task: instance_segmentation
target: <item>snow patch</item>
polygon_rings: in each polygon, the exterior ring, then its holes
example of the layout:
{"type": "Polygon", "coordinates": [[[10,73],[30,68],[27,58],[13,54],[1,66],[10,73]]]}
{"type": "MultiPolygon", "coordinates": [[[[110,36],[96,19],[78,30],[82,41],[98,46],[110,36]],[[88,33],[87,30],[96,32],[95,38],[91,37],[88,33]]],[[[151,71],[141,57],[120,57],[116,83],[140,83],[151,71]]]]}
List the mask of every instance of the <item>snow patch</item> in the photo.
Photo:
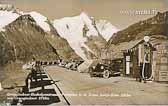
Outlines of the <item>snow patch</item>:
{"type": "Polygon", "coordinates": [[[101,35],[105,38],[106,42],[107,41],[112,37],[112,35],[118,31],[120,30],[118,29],[109,22],[108,22],[105,20],[100,20],[96,22],[96,26],[101,35]]]}
{"type": "Polygon", "coordinates": [[[50,31],[50,27],[47,22],[47,17],[44,16],[37,12],[33,11],[31,12],[27,14],[29,14],[33,17],[36,22],[45,32],[49,32],[50,31]]]}
{"type": "Polygon", "coordinates": [[[6,30],[4,28],[0,28],[0,32],[5,32],[6,30]]]}
{"type": "Polygon", "coordinates": [[[9,24],[16,20],[19,16],[19,15],[10,11],[0,11],[0,30],[3,31],[4,31],[3,28],[4,27],[9,24]]]}
{"type": "Polygon", "coordinates": [[[82,12],[79,17],[80,17],[83,22],[88,28],[89,29],[87,33],[88,38],[90,36],[97,36],[98,34],[97,30],[94,28],[92,19],[84,12],[82,12]]]}

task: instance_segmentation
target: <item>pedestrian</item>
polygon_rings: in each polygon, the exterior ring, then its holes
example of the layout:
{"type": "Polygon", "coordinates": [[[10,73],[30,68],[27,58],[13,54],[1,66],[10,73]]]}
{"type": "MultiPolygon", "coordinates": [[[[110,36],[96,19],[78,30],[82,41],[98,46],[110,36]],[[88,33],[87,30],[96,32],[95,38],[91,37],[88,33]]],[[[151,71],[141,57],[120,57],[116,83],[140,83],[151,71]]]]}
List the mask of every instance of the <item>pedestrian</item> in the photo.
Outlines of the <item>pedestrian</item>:
{"type": "Polygon", "coordinates": [[[37,80],[36,76],[37,72],[37,67],[36,60],[33,56],[31,64],[32,65],[31,74],[31,81],[33,78],[36,82],[37,80]]]}

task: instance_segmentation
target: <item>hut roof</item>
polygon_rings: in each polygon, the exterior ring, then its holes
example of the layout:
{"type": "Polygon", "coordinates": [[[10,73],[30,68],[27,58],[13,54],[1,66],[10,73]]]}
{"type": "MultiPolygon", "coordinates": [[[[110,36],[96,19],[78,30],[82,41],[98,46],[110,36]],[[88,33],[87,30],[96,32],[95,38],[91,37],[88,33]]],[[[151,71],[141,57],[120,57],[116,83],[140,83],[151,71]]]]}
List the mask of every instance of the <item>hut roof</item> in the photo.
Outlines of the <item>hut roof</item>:
{"type": "Polygon", "coordinates": [[[113,45],[110,50],[109,52],[109,56],[108,56],[110,59],[123,58],[123,51],[126,50],[133,48],[133,47],[142,41],[142,39],[138,40],[136,40],[128,42],[124,42],[117,45],[113,45]]]}

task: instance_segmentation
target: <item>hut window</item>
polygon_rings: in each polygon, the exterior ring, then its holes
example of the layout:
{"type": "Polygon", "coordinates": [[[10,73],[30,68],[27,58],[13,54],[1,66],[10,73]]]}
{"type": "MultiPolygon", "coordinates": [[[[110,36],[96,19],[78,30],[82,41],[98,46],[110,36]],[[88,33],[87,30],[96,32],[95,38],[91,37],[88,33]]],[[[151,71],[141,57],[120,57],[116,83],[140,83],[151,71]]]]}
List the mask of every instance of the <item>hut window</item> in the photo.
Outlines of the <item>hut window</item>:
{"type": "Polygon", "coordinates": [[[167,71],[168,70],[168,66],[166,65],[161,65],[160,68],[161,71],[167,71]]]}
{"type": "Polygon", "coordinates": [[[126,56],[126,61],[129,62],[130,62],[130,56],[126,56]]]}
{"type": "Polygon", "coordinates": [[[161,59],[161,63],[168,63],[168,58],[167,60],[168,56],[166,59],[166,57],[162,57],[161,59]]]}

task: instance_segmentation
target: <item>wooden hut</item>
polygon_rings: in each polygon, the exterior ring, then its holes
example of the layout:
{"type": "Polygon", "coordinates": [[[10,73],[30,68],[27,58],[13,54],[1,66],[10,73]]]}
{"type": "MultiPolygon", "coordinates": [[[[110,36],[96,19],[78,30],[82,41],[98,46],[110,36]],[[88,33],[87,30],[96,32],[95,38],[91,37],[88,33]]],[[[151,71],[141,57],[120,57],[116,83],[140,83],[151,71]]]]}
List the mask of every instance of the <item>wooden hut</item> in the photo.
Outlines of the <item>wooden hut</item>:
{"type": "MultiPolygon", "coordinates": [[[[147,61],[148,65],[145,67],[148,69],[145,69],[147,73],[147,75],[148,79],[151,75],[153,78],[151,78],[155,81],[168,81],[168,40],[163,39],[153,38],[150,43],[148,51],[149,54],[147,58],[148,62],[147,61]]],[[[134,43],[131,47],[124,50],[123,49],[124,60],[124,64],[123,75],[126,76],[136,78],[141,74],[142,76],[142,73],[140,73],[143,67],[142,67],[144,62],[145,48],[144,41],[142,40],[138,41],[136,42],[138,43],[134,43]]]]}
{"type": "Polygon", "coordinates": [[[147,57],[145,58],[146,62],[147,63],[145,67],[147,71],[144,72],[146,72],[146,76],[149,77],[151,76],[152,72],[152,65],[153,61],[152,56],[153,58],[153,53],[154,49],[150,43],[149,44],[148,49],[146,46],[144,43],[145,43],[144,40],[139,40],[134,43],[134,45],[130,45],[132,46],[123,51],[124,59],[124,66],[123,75],[126,76],[132,77],[135,78],[139,77],[140,74],[142,74],[141,71],[143,67],[144,61],[145,51],[149,52],[148,53],[147,57]],[[147,48],[147,50],[145,49],[147,48]]]}

